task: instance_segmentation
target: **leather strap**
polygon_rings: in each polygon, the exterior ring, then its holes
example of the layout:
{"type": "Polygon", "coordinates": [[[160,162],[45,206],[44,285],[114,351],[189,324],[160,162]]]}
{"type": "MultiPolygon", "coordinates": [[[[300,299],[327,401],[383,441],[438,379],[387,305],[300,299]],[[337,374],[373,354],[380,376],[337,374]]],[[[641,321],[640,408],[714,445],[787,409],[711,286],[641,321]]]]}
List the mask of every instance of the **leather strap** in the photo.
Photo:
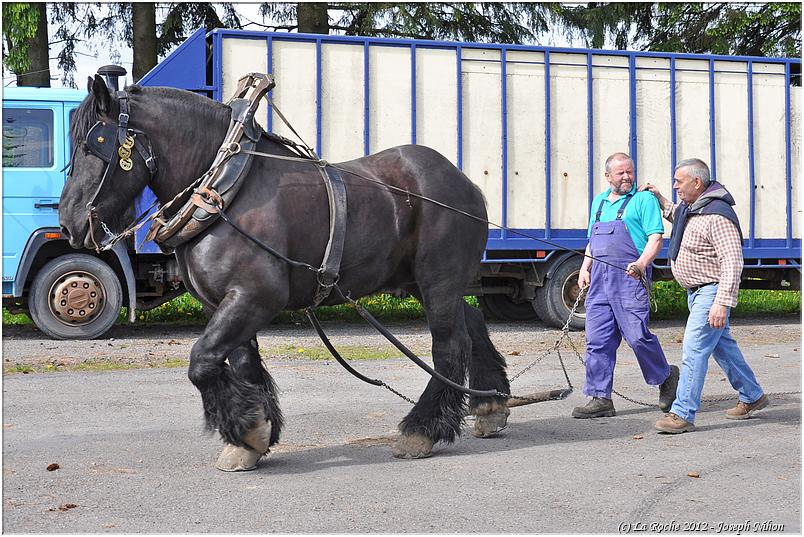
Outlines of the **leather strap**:
{"type": "Polygon", "coordinates": [[[338,280],[345,239],[347,203],[346,190],[340,172],[336,168],[327,165],[317,167],[325,183],[329,205],[329,217],[330,229],[328,241],[321,267],[318,274],[318,287],[314,296],[313,307],[318,306],[330,293],[333,286],[338,280]]]}

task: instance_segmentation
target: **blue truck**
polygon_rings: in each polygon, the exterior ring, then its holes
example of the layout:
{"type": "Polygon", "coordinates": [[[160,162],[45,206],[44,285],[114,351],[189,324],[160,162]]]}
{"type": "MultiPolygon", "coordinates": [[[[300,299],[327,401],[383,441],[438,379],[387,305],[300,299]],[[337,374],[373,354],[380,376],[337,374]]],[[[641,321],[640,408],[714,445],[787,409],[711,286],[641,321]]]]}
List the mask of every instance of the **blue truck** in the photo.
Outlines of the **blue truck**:
{"type": "MultiPolygon", "coordinates": [[[[602,163],[607,155],[624,149],[634,157],[637,175],[670,193],[674,162],[694,155],[710,162],[714,177],[727,185],[735,197],[745,236],[743,288],[800,289],[801,249],[799,218],[801,60],[797,59],[678,54],[243,31],[197,31],[141,79],[140,85],[180,87],[222,101],[230,96],[240,76],[249,72],[272,72],[278,84],[270,98],[321,157],[331,161],[347,160],[400,144],[417,143],[433,147],[452,160],[486,194],[490,222],[488,244],[477,280],[468,289],[489,315],[506,320],[541,320],[557,327],[565,321],[578,293],[577,275],[584,247],[591,198],[606,187],[602,163]]],[[[134,241],[102,254],[71,249],[58,232],[58,202],[70,153],[68,134],[71,114],[86,94],[82,90],[7,88],[3,95],[3,305],[13,311],[27,311],[42,331],[55,338],[90,338],[103,336],[125,306],[132,321],[136,310],[148,310],[184,292],[173,257],[163,255],[153,243],[141,244],[146,229],[134,241]]],[[[292,137],[274,110],[263,104],[256,117],[267,130],[292,137]]],[[[665,243],[653,270],[657,279],[671,279],[665,243]]],[[[148,206],[155,198],[147,189],[132,212],[148,206]]],[[[583,308],[570,320],[573,328],[584,326],[583,308]]]]}

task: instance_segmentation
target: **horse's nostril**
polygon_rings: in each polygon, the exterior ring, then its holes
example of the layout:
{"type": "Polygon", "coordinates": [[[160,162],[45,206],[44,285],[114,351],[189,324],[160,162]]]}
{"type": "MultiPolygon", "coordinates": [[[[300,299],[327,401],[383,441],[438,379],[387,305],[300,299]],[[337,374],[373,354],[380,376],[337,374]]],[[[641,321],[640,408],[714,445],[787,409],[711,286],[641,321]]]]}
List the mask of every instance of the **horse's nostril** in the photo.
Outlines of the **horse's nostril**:
{"type": "Polygon", "coordinates": [[[69,241],[69,240],[71,236],[68,229],[64,226],[60,226],[60,231],[63,237],[69,241]]]}

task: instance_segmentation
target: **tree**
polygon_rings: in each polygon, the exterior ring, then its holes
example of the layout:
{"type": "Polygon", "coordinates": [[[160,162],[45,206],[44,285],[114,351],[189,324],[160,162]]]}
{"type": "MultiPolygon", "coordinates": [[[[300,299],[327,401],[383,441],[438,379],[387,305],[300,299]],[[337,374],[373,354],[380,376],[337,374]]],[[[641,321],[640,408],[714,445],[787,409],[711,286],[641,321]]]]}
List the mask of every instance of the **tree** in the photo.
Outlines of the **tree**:
{"type": "Polygon", "coordinates": [[[135,2],[132,6],[132,38],[133,62],[132,77],[135,82],[157,64],[157,47],[156,22],[155,3],[135,2]]]}
{"type": "Polygon", "coordinates": [[[610,40],[617,49],[631,48],[654,51],[763,56],[801,56],[801,4],[797,3],[589,3],[584,5],[560,8],[559,16],[570,36],[580,35],[592,48],[601,48],[610,40]]]}
{"type": "Polygon", "coordinates": [[[4,47],[3,54],[3,63],[9,70],[17,75],[17,86],[50,87],[50,78],[48,36],[46,4],[14,3],[4,3],[2,7],[4,47]]]}
{"type": "Polygon", "coordinates": [[[298,3],[296,8],[298,24],[298,31],[302,33],[311,33],[328,34],[330,30],[328,12],[328,7],[326,3],[312,3],[306,2],[304,3],[298,3]]]}
{"type": "Polygon", "coordinates": [[[549,30],[549,24],[558,9],[558,4],[548,3],[428,3],[379,3],[338,2],[325,4],[262,3],[260,9],[261,16],[275,19],[279,24],[267,27],[273,29],[306,31],[314,33],[328,33],[332,31],[346,34],[385,37],[400,37],[424,39],[445,39],[470,41],[518,43],[534,42],[539,35],[549,30]],[[314,30],[307,26],[307,12],[315,10],[319,21],[314,30]],[[324,8],[333,15],[324,32],[322,12],[324,8]]]}

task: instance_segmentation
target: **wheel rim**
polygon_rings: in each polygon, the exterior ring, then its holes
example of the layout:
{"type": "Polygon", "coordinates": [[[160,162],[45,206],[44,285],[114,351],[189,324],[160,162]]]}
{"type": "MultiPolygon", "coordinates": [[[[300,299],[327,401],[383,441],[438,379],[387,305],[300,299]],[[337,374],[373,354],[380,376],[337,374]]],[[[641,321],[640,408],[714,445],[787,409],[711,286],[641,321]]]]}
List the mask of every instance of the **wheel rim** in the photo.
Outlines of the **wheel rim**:
{"type": "MultiPolygon", "coordinates": [[[[576,282],[580,271],[575,271],[566,278],[562,286],[562,301],[566,308],[567,312],[571,311],[580,292],[580,288],[576,282]]],[[[578,306],[575,313],[575,317],[581,319],[585,319],[585,299],[582,299],[578,306]]]]}
{"type": "Polygon", "coordinates": [[[50,310],[54,317],[64,324],[70,326],[77,326],[86,324],[94,320],[103,309],[105,303],[106,291],[101,281],[91,274],[83,271],[74,271],[65,274],[53,283],[50,290],[48,303],[50,310]]]}

